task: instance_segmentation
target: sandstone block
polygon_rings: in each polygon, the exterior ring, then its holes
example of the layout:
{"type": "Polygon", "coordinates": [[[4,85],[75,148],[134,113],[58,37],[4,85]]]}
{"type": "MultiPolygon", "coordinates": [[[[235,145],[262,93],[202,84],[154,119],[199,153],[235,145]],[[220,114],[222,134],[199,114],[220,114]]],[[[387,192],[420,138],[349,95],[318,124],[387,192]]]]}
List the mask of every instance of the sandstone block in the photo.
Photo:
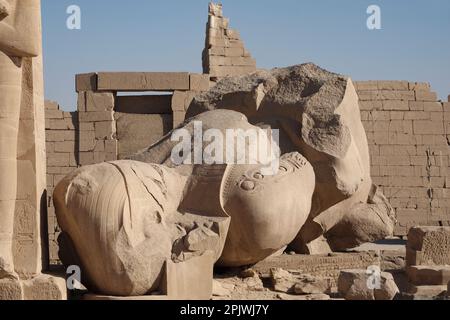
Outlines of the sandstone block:
{"type": "Polygon", "coordinates": [[[409,101],[409,109],[412,111],[424,111],[424,102],[422,101],[409,101]]]}
{"type": "Polygon", "coordinates": [[[426,91],[430,91],[431,86],[430,85],[429,83],[419,82],[410,82],[409,85],[409,90],[415,90],[426,91]]]}
{"type": "Polygon", "coordinates": [[[256,60],[252,58],[248,57],[234,57],[230,59],[231,65],[236,66],[251,66],[256,68],[256,60]]]}
{"type": "Polygon", "coordinates": [[[81,166],[90,165],[95,163],[94,160],[94,156],[93,152],[79,152],[79,163],[81,166]]]}
{"type": "Polygon", "coordinates": [[[59,110],[59,104],[57,102],[48,100],[45,100],[45,104],[44,104],[46,111],[54,110],[53,111],[59,110]]]}
{"type": "Polygon", "coordinates": [[[221,17],[211,16],[209,16],[208,21],[208,26],[209,28],[218,29],[224,29],[228,28],[229,24],[229,20],[225,18],[221,17]]]}
{"type": "Polygon", "coordinates": [[[445,134],[444,123],[443,125],[442,121],[438,122],[422,120],[416,120],[418,121],[414,121],[413,125],[414,129],[414,134],[419,135],[431,135],[435,134],[439,135],[441,134],[445,134]]]}
{"type": "Polygon", "coordinates": [[[63,167],[68,166],[70,165],[69,154],[65,153],[55,153],[53,154],[48,154],[47,157],[47,165],[50,166],[58,166],[63,167]]]}
{"type": "Polygon", "coordinates": [[[347,300],[393,300],[395,296],[400,292],[391,274],[383,272],[381,273],[380,288],[373,289],[368,285],[372,282],[367,273],[366,270],[346,270],[341,272],[338,281],[338,292],[347,300]]]}
{"type": "Polygon", "coordinates": [[[355,87],[358,92],[361,91],[365,91],[378,90],[378,82],[376,81],[354,81],[355,87]]]}
{"type": "Polygon", "coordinates": [[[410,266],[406,268],[409,281],[414,285],[418,286],[431,285],[445,285],[450,282],[450,266],[410,266]]]}
{"type": "MultiPolygon", "coordinates": [[[[443,112],[443,104],[439,102],[424,102],[424,111],[435,112],[443,112]]],[[[442,118],[441,119],[442,121],[442,118]]]]}
{"type": "Polygon", "coordinates": [[[407,263],[409,266],[420,265],[432,266],[439,265],[450,265],[450,227],[415,227],[410,229],[408,234],[407,253],[407,263]]]}
{"type": "Polygon", "coordinates": [[[36,277],[31,280],[24,281],[23,285],[24,291],[24,300],[49,300],[53,301],[60,300],[67,300],[67,292],[66,281],[64,277],[55,276],[42,274],[36,277]]]}
{"type": "Polygon", "coordinates": [[[113,139],[116,133],[116,122],[114,121],[105,121],[103,122],[95,122],[95,139],[102,140],[109,140],[113,139]]]}
{"type": "Polygon", "coordinates": [[[97,74],[95,73],[89,73],[85,74],[80,74],[76,75],[76,90],[77,92],[86,91],[96,91],[97,89],[97,74]]]}
{"type": "Polygon", "coordinates": [[[77,104],[77,111],[80,112],[85,112],[86,110],[86,92],[84,91],[82,91],[78,93],[77,104]]]}
{"type": "Polygon", "coordinates": [[[213,284],[212,291],[213,296],[220,297],[227,297],[231,295],[235,287],[233,284],[223,283],[225,282],[220,282],[217,280],[213,280],[213,284]]]}
{"type": "Polygon", "coordinates": [[[45,111],[45,115],[46,119],[63,119],[63,112],[59,110],[47,109],[45,111]]]}
{"type": "Polygon", "coordinates": [[[232,48],[225,48],[225,56],[230,57],[242,57],[244,55],[244,51],[243,47],[236,47],[232,48]]]}
{"type": "Polygon", "coordinates": [[[149,73],[141,72],[111,72],[107,73],[98,73],[98,90],[119,91],[164,91],[185,90],[189,90],[189,73],[177,73],[147,72],[149,73]]]}
{"type": "Polygon", "coordinates": [[[108,153],[113,154],[117,154],[118,145],[118,141],[114,139],[115,140],[105,140],[105,152],[108,153]]]}
{"type": "Polygon", "coordinates": [[[16,280],[8,279],[0,279],[0,301],[9,300],[7,301],[23,300],[23,290],[20,281],[16,280]]]}
{"type": "Polygon", "coordinates": [[[115,94],[111,93],[86,92],[86,111],[89,112],[93,112],[112,111],[114,110],[115,102],[114,95],[115,94]]]}
{"type": "Polygon", "coordinates": [[[383,110],[399,110],[408,111],[409,109],[409,105],[408,101],[398,100],[385,100],[387,101],[383,101],[383,110]]]}
{"type": "Polygon", "coordinates": [[[63,142],[55,142],[54,147],[54,151],[58,153],[70,153],[70,152],[74,153],[75,151],[75,142],[73,141],[65,141],[63,142]]]}
{"type": "Polygon", "coordinates": [[[205,91],[209,90],[209,75],[207,74],[190,74],[190,90],[193,91],[205,91]]]}
{"type": "Polygon", "coordinates": [[[240,40],[240,35],[238,31],[236,30],[230,29],[226,29],[226,36],[230,39],[236,40],[240,40]]]}
{"type": "Polygon", "coordinates": [[[209,56],[225,56],[225,47],[218,47],[216,46],[209,49],[208,48],[208,52],[209,56]]]}
{"type": "Polygon", "coordinates": [[[435,92],[431,92],[423,90],[418,90],[413,92],[415,92],[415,100],[418,101],[428,101],[435,102],[438,100],[437,95],[435,92]]]}
{"type": "Polygon", "coordinates": [[[186,109],[185,108],[186,97],[187,95],[185,91],[175,91],[172,98],[172,104],[171,102],[172,108],[172,110],[175,112],[185,112],[186,109]]]}
{"type": "Polygon", "coordinates": [[[100,111],[96,112],[79,112],[79,121],[82,122],[90,122],[109,121],[113,121],[114,119],[113,112],[109,111],[100,111]]]}
{"type": "Polygon", "coordinates": [[[410,90],[409,87],[409,83],[406,81],[378,81],[378,90],[410,90]]]}

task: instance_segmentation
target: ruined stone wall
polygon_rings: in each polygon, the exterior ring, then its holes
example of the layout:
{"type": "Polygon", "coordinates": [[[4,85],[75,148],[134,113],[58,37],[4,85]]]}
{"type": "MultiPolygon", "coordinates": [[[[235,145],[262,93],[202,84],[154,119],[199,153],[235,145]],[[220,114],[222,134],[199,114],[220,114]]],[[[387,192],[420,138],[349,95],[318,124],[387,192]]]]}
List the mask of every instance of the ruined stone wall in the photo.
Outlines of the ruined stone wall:
{"type": "Polygon", "coordinates": [[[355,83],[359,95],[362,118],[367,134],[371,153],[372,175],[374,183],[382,187],[383,191],[397,212],[398,222],[396,230],[396,235],[406,235],[409,228],[416,225],[445,226],[450,226],[450,190],[449,167],[450,117],[450,103],[438,101],[436,93],[432,92],[428,83],[413,83],[405,81],[366,81],[355,83]]]}
{"type": "Polygon", "coordinates": [[[47,157],[47,205],[48,213],[47,217],[48,225],[49,256],[50,264],[54,265],[59,263],[58,252],[58,245],[57,240],[60,230],[56,220],[55,211],[52,198],[53,189],[62,178],[74,170],[78,167],[78,141],[77,137],[78,133],[78,116],[77,112],[65,112],[59,109],[59,105],[55,102],[45,101],[45,108],[46,147],[47,157]]]}
{"type": "Polygon", "coordinates": [[[203,62],[203,70],[205,74],[210,74],[211,80],[216,81],[227,76],[235,76],[250,73],[256,71],[256,61],[246,49],[238,31],[229,28],[229,20],[223,16],[222,5],[210,4],[208,21],[207,25],[205,47],[202,58],[203,62]]]}

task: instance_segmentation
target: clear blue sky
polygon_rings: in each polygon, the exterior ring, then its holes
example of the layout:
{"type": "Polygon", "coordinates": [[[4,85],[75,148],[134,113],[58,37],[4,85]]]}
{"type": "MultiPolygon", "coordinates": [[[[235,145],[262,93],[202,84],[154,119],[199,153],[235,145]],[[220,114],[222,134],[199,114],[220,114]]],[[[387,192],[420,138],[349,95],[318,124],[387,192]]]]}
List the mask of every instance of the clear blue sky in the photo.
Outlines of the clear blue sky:
{"type": "MultiPolygon", "coordinates": [[[[313,62],[329,70],[348,75],[357,80],[405,80],[430,82],[441,98],[445,100],[450,92],[450,0],[302,0],[223,0],[225,16],[230,18],[232,28],[238,29],[247,47],[256,59],[259,68],[268,68],[313,62]],[[382,30],[371,31],[366,27],[367,7],[372,4],[380,5],[382,14],[382,30]]],[[[178,71],[201,72],[201,54],[204,44],[208,0],[77,0],[42,0],[46,98],[58,101],[65,110],[75,110],[76,96],[74,88],[74,74],[96,71],[178,71]],[[66,29],[67,7],[73,4],[80,6],[82,13],[82,30],[70,30],[66,29]]]]}

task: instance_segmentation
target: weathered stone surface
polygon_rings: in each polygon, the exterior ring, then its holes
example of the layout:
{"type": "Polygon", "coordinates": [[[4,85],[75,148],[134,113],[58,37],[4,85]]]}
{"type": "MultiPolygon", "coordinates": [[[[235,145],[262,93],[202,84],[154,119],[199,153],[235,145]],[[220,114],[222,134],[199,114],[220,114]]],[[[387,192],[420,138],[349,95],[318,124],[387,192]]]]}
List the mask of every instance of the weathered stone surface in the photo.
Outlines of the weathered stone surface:
{"type": "Polygon", "coordinates": [[[119,91],[162,91],[185,90],[190,90],[190,82],[189,73],[172,73],[150,72],[146,73],[132,72],[112,72],[104,73],[98,73],[98,90],[119,91]]]}
{"type": "Polygon", "coordinates": [[[294,288],[294,292],[297,294],[315,294],[330,293],[332,288],[332,278],[326,278],[316,277],[309,275],[302,275],[299,279],[294,288]]]}
{"type": "Polygon", "coordinates": [[[161,136],[165,135],[172,130],[172,115],[168,114],[145,114],[115,113],[115,116],[117,128],[118,152],[118,158],[123,159],[147,147],[149,143],[153,144],[159,140],[161,136]]]}
{"type": "MultiPolygon", "coordinates": [[[[287,153],[280,158],[280,167],[284,169],[271,176],[262,173],[263,169],[257,169],[264,163],[271,163],[273,154],[261,157],[259,152],[238,152],[238,157],[243,158],[230,163],[260,163],[256,165],[230,165],[225,173],[221,173],[223,180],[223,199],[224,208],[230,216],[237,217],[232,220],[226,245],[218,263],[223,266],[239,266],[250,265],[262,260],[275,253],[287,245],[297,233],[296,228],[304,223],[305,213],[309,212],[310,198],[312,192],[314,181],[312,168],[299,153],[287,153]],[[280,211],[291,212],[293,216],[287,215],[279,216],[274,213],[280,211]],[[241,231],[254,229],[256,223],[259,232],[245,232],[241,231]],[[278,174],[281,178],[276,185],[272,183],[278,179],[278,174]],[[274,201],[267,200],[273,198],[278,195],[274,201]],[[286,169],[289,174],[282,174],[286,169]],[[255,192],[248,192],[254,187],[255,192]],[[285,191],[274,191],[273,188],[285,191]],[[260,188],[260,183],[265,188],[260,188]]],[[[210,129],[217,129],[226,137],[226,130],[243,130],[247,132],[252,130],[265,141],[267,134],[258,127],[250,125],[245,116],[239,113],[227,110],[218,110],[213,112],[207,112],[185,122],[182,128],[193,136],[195,123],[202,123],[202,132],[206,133],[210,129]]],[[[173,148],[180,143],[171,140],[170,134],[153,146],[130,157],[130,159],[152,163],[160,163],[183,170],[207,170],[208,166],[201,165],[195,166],[180,166],[179,162],[186,163],[186,159],[176,162],[172,155],[173,148]]],[[[230,146],[234,149],[236,145],[234,137],[223,144],[224,153],[230,146]]],[[[186,152],[182,154],[185,158],[190,157],[190,164],[194,162],[194,152],[186,152]]],[[[197,210],[198,203],[190,203],[191,210],[197,210]]],[[[207,192],[207,184],[197,192],[207,192]]],[[[203,150],[208,146],[208,142],[203,141],[203,150]]],[[[268,146],[272,142],[267,140],[268,146]]],[[[246,145],[250,139],[246,139],[246,145]]]]}
{"type": "Polygon", "coordinates": [[[273,287],[275,291],[280,292],[303,295],[308,294],[313,294],[330,293],[332,286],[332,279],[330,278],[316,277],[309,275],[297,272],[291,272],[284,270],[280,268],[271,269],[271,279],[273,287]]]}
{"type": "Polygon", "coordinates": [[[67,286],[65,277],[61,277],[50,275],[40,275],[30,280],[24,281],[23,284],[24,300],[50,300],[54,301],[59,300],[67,300],[67,286]]]}
{"type": "Polygon", "coordinates": [[[405,269],[408,275],[409,281],[413,284],[417,286],[432,285],[446,285],[450,280],[450,266],[410,266],[405,269]]]}
{"type": "MultiPolygon", "coordinates": [[[[162,166],[130,161],[118,161],[84,167],[75,171],[59,183],[54,192],[54,203],[59,225],[66,234],[65,252],[73,252],[63,257],[65,265],[75,264],[82,266],[83,282],[89,289],[101,294],[122,296],[141,295],[160,289],[176,299],[209,299],[211,295],[212,275],[213,264],[221,254],[229,224],[229,218],[218,201],[212,198],[209,205],[218,207],[208,215],[190,214],[179,208],[181,204],[188,202],[184,195],[189,195],[193,187],[196,176],[190,180],[173,169],[162,166]],[[208,228],[212,232],[198,232],[208,228]],[[203,282],[199,279],[210,279],[203,282]]],[[[215,183],[217,193],[220,189],[220,177],[215,183]]],[[[214,183],[209,186],[213,193],[214,183]]]]}
{"type": "Polygon", "coordinates": [[[316,186],[310,218],[300,232],[292,247],[299,252],[307,252],[307,244],[325,234],[332,250],[338,250],[354,247],[362,243],[374,241],[393,234],[395,219],[395,213],[379,189],[372,185],[368,144],[361,120],[357,95],[352,82],[349,78],[328,72],[312,64],[306,64],[269,71],[260,71],[250,75],[223,79],[206,93],[196,97],[191,104],[186,116],[188,118],[209,110],[230,109],[245,114],[251,123],[263,123],[274,129],[279,129],[282,141],[281,148],[282,153],[295,149],[305,156],[319,174],[316,178],[316,186]]]}
{"type": "Polygon", "coordinates": [[[341,296],[348,300],[392,300],[400,292],[394,280],[393,276],[389,273],[382,272],[380,280],[380,288],[369,288],[372,284],[366,270],[347,270],[341,272],[338,281],[338,290],[341,296]]]}
{"type": "Polygon", "coordinates": [[[416,228],[411,228],[408,234],[408,238],[406,258],[408,266],[423,265],[427,266],[446,265],[450,265],[450,227],[414,227],[416,228]]]}
{"type": "Polygon", "coordinates": [[[77,92],[90,91],[97,91],[97,74],[95,73],[89,73],[85,74],[77,74],[75,78],[76,78],[75,88],[77,92]]]}
{"type": "Polygon", "coordinates": [[[217,280],[213,280],[213,296],[221,297],[225,297],[230,296],[235,286],[233,284],[229,284],[221,282],[217,280]]]}
{"type": "Polygon", "coordinates": [[[3,278],[5,279],[0,279],[0,301],[5,300],[13,301],[16,300],[23,300],[23,290],[20,281],[16,279],[11,279],[3,278]]]}

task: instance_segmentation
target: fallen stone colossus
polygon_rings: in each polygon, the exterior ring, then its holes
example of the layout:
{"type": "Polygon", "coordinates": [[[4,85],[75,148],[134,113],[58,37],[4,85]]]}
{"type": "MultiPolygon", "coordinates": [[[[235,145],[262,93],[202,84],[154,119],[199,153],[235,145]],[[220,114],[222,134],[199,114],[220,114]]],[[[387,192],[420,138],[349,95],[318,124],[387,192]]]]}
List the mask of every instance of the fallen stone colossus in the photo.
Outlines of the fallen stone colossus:
{"type": "Polygon", "coordinates": [[[180,127],[193,134],[195,121],[202,121],[203,131],[213,128],[223,132],[229,129],[279,129],[281,156],[277,175],[266,175],[263,169],[273,159],[258,157],[256,163],[234,164],[178,164],[170,157],[176,144],[171,138],[171,133],[155,144],[124,161],[109,162],[81,168],[65,178],[55,189],[54,197],[57,217],[64,234],[61,258],[65,264],[76,264],[82,267],[85,285],[93,292],[106,295],[125,296],[145,295],[169,285],[171,277],[185,283],[193,274],[184,270],[211,270],[214,264],[226,267],[246,266],[255,264],[286,248],[302,254],[321,254],[355,247],[363,243],[375,241],[392,235],[395,222],[394,211],[378,188],[372,184],[367,138],[361,122],[358,97],[350,78],[325,71],[312,63],[285,68],[256,72],[250,75],[224,78],[207,92],[196,97],[189,108],[185,122],[180,127]]]}

